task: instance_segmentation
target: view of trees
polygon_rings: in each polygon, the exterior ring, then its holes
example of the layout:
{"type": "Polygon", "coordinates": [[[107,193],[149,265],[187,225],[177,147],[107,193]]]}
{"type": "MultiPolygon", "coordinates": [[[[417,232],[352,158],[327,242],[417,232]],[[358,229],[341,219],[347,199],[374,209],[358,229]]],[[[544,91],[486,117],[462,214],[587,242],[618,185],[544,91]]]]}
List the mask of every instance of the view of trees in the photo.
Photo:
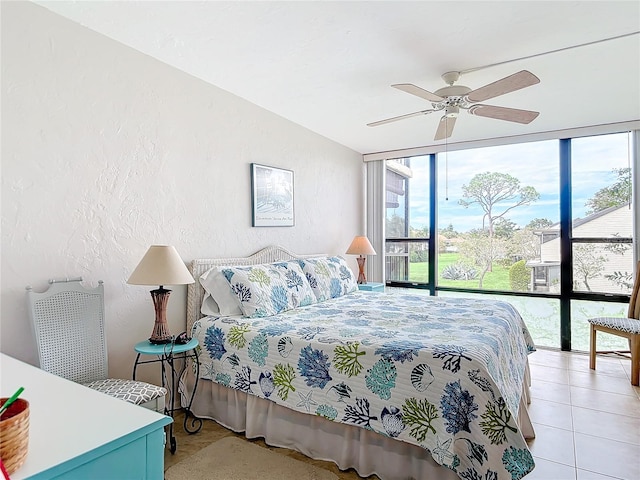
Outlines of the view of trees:
{"type": "Polygon", "coordinates": [[[589,280],[602,274],[605,268],[604,265],[607,259],[595,249],[589,245],[579,244],[574,247],[573,261],[574,271],[574,280],[583,284],[588,291],[592,290],[589,284],[589,280]]]}
{"type": "Polygon", "coordinates": [[[480,268],[478,289],[483,287],[483,280],[487,272],[491,271],[495,262],[508,258],[508,253],[514,254],[513,261],[520,255],[510,247],[510,241],[513,237],[517,229],[517,225],[506,217],[507,213],[518,207],[532,203],[539,199],[540,195],[532,186],[521,186],[519,179],[505,173],[491,172],[474,175],[468,184],[462,185],[463,197],[458,203],[466,208],[479,206],[484,213],[481,229],[475,229],[469,232],[460,246],[460,253],[474,262],[480,268]]]}
{"type": "MultiPolygon", "coordinates": [[[[526,290],[525,278],[531,274],[525,265],[526,261],[540,259],[540,237],[533,232],[551,228],[555,223],[545,218],[534,218],[525,227],[520,227],[508,218],[507,214],[517,208],[537,201],[540,196],[534,187],[522,186],[518,179],[508,174],[496,172],[487,172],[474,176],[463,188],[463,197],[458,203],[466,208],[479,207],[483,213],[482,227],[463,233],[456,232],[452,224],[439,232],[445,245],[456,245],[455,250],[461,255],[453,268],[448,268],[445,279],[462,278],[462,266],[476,267],[478,271],[474,278],[478,279],[478,288],[483,288],[483,279],[496,263],[505,267],[518,266],[517,274],[509,270],[509,288],[513,290],[526,290]]],[[[622,255],[630,249],[630,245],[617,243],[598,248],[585,244],[577,244],[574,250],[574,274],[576,282],[584,286],[587,291],[592,291],[590,280],[603,275],[608,259],[602,251],[622,255]]],[[[629,168],[615,168],[616,182],[599,190],[585,202],[590,214],[615,206],[622,206],[630,201],[631,172],[629,168]]],[[[624,288],[631,287],[631,272],[615,272],[604,277],[624,288]]]]}
{"type": "Polygon", "coordinates": [[[625,205],[631,201],[631,168],[614,168],[613,170],[617,175],[617,179],[611,186],[605,187],[599,190],[585,203],[588,208],[587,214],[591,214],[615,206],[625,205]]]}
{"type": "Polygon", "coordinates": [[[510,211],[522,205],[527,205],[539,199],[540,195],[532,186],[522,187],[518,179],[508,174],[495,172],[488,172],[475,175],[467,185],[463,185],[463,198],[459,200],[459,204],[467,208],[475,204],[479,205],[484,212],[482,228],[487,230],[489,238],[494,236],[494,225],[499,218],[505,220],[504,216],[510,211]],[[504,208],[505,204],[510,205],[504,208]]]}
{"type": "MultiPolygon", "coordinates": [[[[526,266],[526,261],[541,260],[541,242],[540,231],[550,229],[556,223],[546,218],[533,218],[526,226],[520,226],[508,217],[517,209],[532,204],[540,200],[540,193],[532,186],[522,185],[519,179],[507,173],[499,172],[487,172],[474,175],[470,181],[462,186],[462,196],[457,203],[466,209],[482,211],[482,224],[477,228],[464,232],[457,231],[452,223],[439,231],[438,247],[441,256],[440,285],[446,285],[448,281],[473,280],[475,288],[487,288],[484,284],[486,276],[497,266],[505,272],[497,289],[526,290],[531,277],[530,268],[526,266]],[[451,261],[447,263],[441,255],[450,255],[451,261]],[[517,262],[517,270],[510,270],[517,262]]],[[[602,251],[622,255],[631,247],[627,244],[616,243],[596,248],[590,245],[577,243],[574,249],[574,280],[588,291],[592,290],[590,281],[605,274],[608,258],[602,251]]],[[[616,178],[613,183],[595,192],[585,203],[589,214],[628,203],[630,199],[631,173],[630,168],[613,168],[616,178]]],[[[406,225],[404,217],[394,214],[387,217],[387,238],[429,238],[428,226],[417,228],[406,225]]],[[[414,274],[419,270],[417,264],[426,264],[422,275],[426,275],[427,249],[426,244],[397,244],[391,247],[397,254],[407,249],[414,274]]],[[[631,273],[616,271],[604,277],[625,289],[631,284],[631,273]]]]}

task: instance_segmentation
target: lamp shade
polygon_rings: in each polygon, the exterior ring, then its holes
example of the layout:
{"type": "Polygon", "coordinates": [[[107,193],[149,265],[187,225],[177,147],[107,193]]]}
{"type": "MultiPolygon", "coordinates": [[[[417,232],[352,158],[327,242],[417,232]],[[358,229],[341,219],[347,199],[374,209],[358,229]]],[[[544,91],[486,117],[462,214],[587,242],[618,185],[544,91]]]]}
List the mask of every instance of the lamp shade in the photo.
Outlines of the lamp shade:
{"type": "Polygon", "coordinates": [[[178,285],[194,283],[194,279],[188,270],[174,247],[166,245],[152,245],[148,250],[127,281],[128,284],[139,285],[178,285]]]}
{"type": "Polygon", "coordinates": [[[374,249],[366,236],[356,236],[350,245],[346,252],[347,254],[368,255],[377,255],[374,249]]]}

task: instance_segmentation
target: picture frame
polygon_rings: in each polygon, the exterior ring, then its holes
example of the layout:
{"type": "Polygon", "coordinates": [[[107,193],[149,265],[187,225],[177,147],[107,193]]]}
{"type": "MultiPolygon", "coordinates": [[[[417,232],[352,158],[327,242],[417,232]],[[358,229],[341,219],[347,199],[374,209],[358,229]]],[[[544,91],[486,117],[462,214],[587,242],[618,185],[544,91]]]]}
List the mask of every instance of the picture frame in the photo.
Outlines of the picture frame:
{"type": "Polygon", "coordinates": [[[252,227],[294,226],[294,175],[292,170],[251,163],[252,215],[252,227]]]}

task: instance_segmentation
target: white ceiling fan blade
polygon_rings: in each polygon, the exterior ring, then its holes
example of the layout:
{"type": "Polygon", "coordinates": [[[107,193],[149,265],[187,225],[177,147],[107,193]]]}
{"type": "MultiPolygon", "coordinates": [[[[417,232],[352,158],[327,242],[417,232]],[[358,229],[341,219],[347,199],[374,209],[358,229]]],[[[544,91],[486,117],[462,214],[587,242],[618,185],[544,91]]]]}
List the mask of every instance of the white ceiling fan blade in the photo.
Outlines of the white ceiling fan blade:
{"type": "Polygon", "coordinates": [[[524,70],[479,88],[468,93],[465,97],[471,102],[480,102],[524,88],[536,84],[540,82],[540,79],[527,70],[524,70]]]}
{"type": "Polygon", "coordinates": [[[468,112],[473,115],[497,119],[524,124],[527,124],[534,120],[539,114],[539,112],[503,107],[487,105],[474,105],[468,109],[468,112]]]}
{"type": "Polygon", "coordinates": [[[412,113],[403,115],[382,120],[366,124],[371,127],[380,125],[393,122],[404,119],[416,116],[428,114],[434,112],[436,110],[429,109],[412,113]]]}
{"type": "Polygon", "coordinates": [[[415,85],[411,84],[393,84],[392,87],[403,91],[427,100],[431,102],[442,102],[443,98],[433,93],[423,89],[415,85]]]}
{"type": "Polygon", "coordinates": [[[443,115],[440,120],[434,139],[435,141],[440,140],[451,137],[454,128],[457,117],[451,116],[443,115]]]}

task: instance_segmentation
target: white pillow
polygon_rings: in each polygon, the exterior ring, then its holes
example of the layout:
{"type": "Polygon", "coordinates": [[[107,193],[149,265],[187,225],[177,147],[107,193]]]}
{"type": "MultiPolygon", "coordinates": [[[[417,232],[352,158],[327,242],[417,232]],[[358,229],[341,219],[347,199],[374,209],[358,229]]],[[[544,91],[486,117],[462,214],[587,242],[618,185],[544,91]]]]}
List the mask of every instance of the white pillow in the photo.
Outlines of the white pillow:
{"type": "Polygon", "coordinates": [[[248,317],[260,317],[271,316],[291,309],[316,303],[316,297],[298,263],[293,261],[242,267],[230,267],[221,269],[223,276],[228,282],[227,287],[236,294],[243,314],[248,317]]]}
{"type": "Polygon", "coordinates": [[[243,314],[238,298],[231,289],[229,284],[222,274],[222,269],[228,267],[221,266],[210,269],[200,276],[200,282],[206,293],[201,310],[202,313],[208,315],[214,315],[231,316],[243,314]]]}

